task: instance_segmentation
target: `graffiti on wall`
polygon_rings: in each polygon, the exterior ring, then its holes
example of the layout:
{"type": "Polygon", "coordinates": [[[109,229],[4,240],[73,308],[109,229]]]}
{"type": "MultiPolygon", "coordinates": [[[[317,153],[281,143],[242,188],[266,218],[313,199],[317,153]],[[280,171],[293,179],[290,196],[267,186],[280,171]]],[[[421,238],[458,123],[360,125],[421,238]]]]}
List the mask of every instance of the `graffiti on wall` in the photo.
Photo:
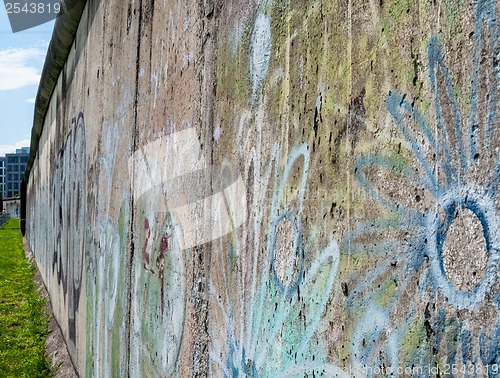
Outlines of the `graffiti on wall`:
{"type": "Polygon", "coordinates": [[[346,240],[351,246],[351,253],[360,254],[368,247],[378,261],[376,268],[355,286],[348,303],[350,313],[363,312],[354,328],[353,364],[360,368],[368,366],[390,366],[394,368],[430,364],[434,366],[462,366],[470,377],[497,374],[490,369],[499,361],[499,289],[498,280],[500,244],[498,205],[498,191],[500,162],[494,148],[498,148],[498,86],[500,82],[498,32],[495,1],[482,0],[477,2],[472,63],[469,114],[464,115],[439,37],[433,36],[428,43],[429,79],[434,101],[434,120],[427,119],[406,96],[392,91],[387,95],[387,108],[402,137],[407,150],[393,156],[379,155],[361,156],[356,163],[356,178],[364,190],[388,212],[389,216],[367,225],[361,224],[346,240]],[[396,237],[397,244],[382,240],[377,246],[370,245],[369,239],[380,241],[382,232],[396,237]],[[395,180],[384,186],[376,177],[395,180]],[[478,325],[477,318],[489,319],[478,325]],[[455,316],[459,310],[464,316],[455,316]]]}
{"type": "Polygon", "coordinates": [[[238,377],[253,376],[283,377],[322,374],[329,376],[346,377],[350,376],[336,365],[328,362],[327,350],[320,335],[325,326],[324,315],[333,295],[333,288],[337,275],[340,253],[336,240],[330,240],[321,251],[311,250],[309,242],[304,240],[302,226],[304,201],[310,165],[310,147],[308,143],[299,143],[287,153],[285,128],[269,128],[261,89],[266,78],[271,58],[271,23],[266,11],[269,2],[263,2],[257,11],[252,31],[249,64],[252,100],[258,105],[252,110],[243,111],[237,122],[235,143],[242,168],[246,202],[244,209],[235,197],[229,200],[230,212],[246,211],[247,216],[242,228],[235,227],[229,236],[215,241],[210,284],[210,371],[212,376],[238,377]],[[266,146],[264,141],[275,141],[266,146]]]}
{"type": "Polygon", "coordinates": [[[139,248],[138,254],[133,263],[133,343],[142,346],[133,350],[131,357],[134,361],[132,372],[137,375],[165,373],[169,376],[177,371],[185,317],[185,255],[190,249],[218,239],[242,225],[246,218],[246,211],[236,211],[227,207],[228,199],[235,199],[245,208],[244,186],[241,177],[229,164],[214,166],[207,163],[201,153],[201,146],[195,129],[185,122],[188,127],[158,138],[139,149],[128,160],[129,175],[134,178],[134,197],[137,210],[137,226],[139,233],[137,244],[139,248]]]}
{"type": "Polygon", "coordinates": [[[129,256],[127,252],[129,244],[130,204],[126,193],[122,193],[118,212],[116,216],[111,208],[115,175],[119,153],[118,142],[118,126],[114,125],[106,130],[104,134],[100,159],[92,164],[89,169],[95,182],[89,183],[88,198],[88,218],[92,231],[88,236],[86,255],[86,274],[87,308],[86,331],[87,335],[86,346],[86,376],[125,376],[128,371],[127,361],[128,357],[128,294],[130,286],[128,275],[129,256]]]}
{"type": "Polygon", "coordinates": [[[53,306],[56,313],[65,315],[60,321],[68,339],[68,346],[74,349],[77,343],[77,315],[81,308],[84,277],[84,255],[86,247],[87,228],[86,185],[85,125],[83,113],[79,113],[77,117],[72,118],[60,149],[56,150],[47,144],[40,153],[40,159],[49,163],[33,171],[35,179],[31,181],[32,188],[36,186],[35,196],[28,205],[30,217],[28,224],[28,242],[42,273],[51,295],[61,297],[60,301],[54,302],[53,306]],[[83,230],[75,234],[74,229],[83,230]]]}
{"type": "MultiPolygon", "coordinates": [[[[325,349],[318,346],[317,333],[321,328],[321,322],[335,282],[339,260],[339,248],[334,239],[316,256],[305,248],[302,238],[301,218],[309,165],[309,145],[301,144],[291,151],[283,172],[279,175],[278,159],[274,159],[274,186],[268,225],[266,229],[267,243],[264,254],[259,253],[260,248],[252,249],[245,245],[245,239],[234,240],[229,246],[219,272],[214,273],[221,278],[220,289],[214,282],[210,286],[214,305],[212,317],[218,320],[211,332],[212,349],[210,355],[214,375],[231,377],[248,376],[265,376],[282,377],[318,373],[339,376],[349,376],[337,367],[325,362],[325,349]],[[289,179],[298,163],[301,173],[300,186],[296,189],[290,186],[289,179]],[[295,190],[294,198],[286,198],[295,190]]],[[[254,198],[255,202],[247,204],[251,208],[257,208],[261,198],[254,198]]],[[[248,220],[258,225],[262,220],[252,218],[248,220]]],[[[259,235],[254,235],[255,241],[259,243],[259,235]]],[[[273,171],[268,168],[266,178],[273,171]]],[[[275,152],[279,157],[279,147],[275,152]]]]}
{"type": "Polygon", "coordinates": [[[52,269],[57,278],[57,283],[63,290],[66,303],[68,318],[69,340],[76,344],[76,316],[80,303],[80,295],[82,287],[83,262],[85,247],[85,232],[79,233],[71,232],[76,229],[86,230],[86,182],[85,127],[83,114],[81,112],[77,118],[72,118],[71,127],[64,145],[58,153],[51,181],[51,187],[54,198],[52,210],[52,227],[57,233],[54,245],[49,249],[53,251],[52,262],[52,269]]]}
{"type": "MultiPolygon", "coordinates": [[[[500,345],[499,234],[498,86],[500,82],[497,9],[496,1],[480,0],[475,5],[477,14],[470,40],[474,50],[471,59],[470,90],[464,95],[441,37],[426,39],[430,90],[434,103],[429,111],[403,95],[392,90],[385,99],[385,110],[400,144],[395,153],[357,155],[370,130],[364,123],[373,109],[373,91],[363,88],[360,95],[339,106],[327,72],[306,54],[297,56],[291,45],[300,38],[291,21],[285,33],[274,16],[281,13],[290,19],[297,10],[274,7],[272,0],[262,0],[252,12],[242,44],[244,73],[231,90],[243,83],[243,111],[236,99],[215,127],[208,154],[205,142],[188,120],[136,133],[142,147],[119,148],[125,123],[99,128],[97,155],[87,163],[84,115],[74,118],[62,143],[53,132],[42,150],[39,166],[33,170],[29,239],[50,288],[64,300],[61,306],[71,344],[77,345],[78,328],[86,328],[86,375],[91,376],[177,376],[191,356],[183,355],[191,341],[186,318],[193,296],[188,289],[205,283],[188,268],[187,254],[193,248],[210,244],[208,324],[210,376],[397,376],[408,367],[428,367],[446,375],[446,366],[463,366],[467,376],[497,375],[500,345]],[[332,176],[341,171],[344,155],[356,162],[345,178],[356,181],[346,196],[342,189],[322,181],[321,153],[329,148],[333,158],[332,176]],[[318,78],[316,107],[308,109],[307,92],[303,110],[294,110],[294,79],[302,84],[318,78]],[[326,218],[333,210],[335,196],[350,197],[351,215],[326,218]],[[357,119],[339,130],[326,122],[333,111],[357,119]],[[77,327],[76,318],[82,307],[82,290],[86,290],[86,327],[77,327]],[[329,129],[329,143],[319,142],[318,123],[329,129]],[[322,200],[333,206],[322,219],[315,210],[322,200]],[[365,205],[367,217],[360,220],[356,211],[365,205]],[[308,68],[316,71],[317,76],[307,77],[308,68]],[[286,68],[275,61],[284,56],[286,68]]],[[[324,31],[325,51],[337,36],[326,18],[324,24],[310,26],[310,31],[324,31]]],[[[155,70],[151,80],[154,96],[153,109],[169,100],[161,98],[162,82],[155,70]]],[[[163,46],[166,30],[154,42],[163,46]]],[[[418,371],[413,376],[429,376],[429,370],[418,371]]],[[[183,59],[183,68],[198,60],[183,59]]]]}
{"type": "MultiPolygon", "coordinates": [[[[131,373],[135,376],[166,376],[174,374],[177,368],[184,325],[185,303],[185,276],[184,272],[183,239],[180,228],[174,226],[175,222],[166,203],[162,183],[163,174],[169,169],[168,160],[156,159],[158,154],[164,154],[167,150],[160,145],[152,143],[151,150],[143,149],[129,160],[129,171],[135,182],[134,196],[137,209],[135,225],[138,232],[136,257],[133,262],[132,281],[133,298],[132,307],[131,342],[134,347],[131,351],[131,373]]],[[[186,240],[191,240],[187,234],[186,240]]]]}
{"type": "Polygon", "coordinates": [[[269,66],[272,45],[271,42],[271,25],[269,16],[263,12],[259,12],[256,17],[252,38],[250,58],[250,75],[252,82],[252,95],[254,99],[258,98],[258,91],[260,90],[262,83],[266,76],[269,66]]]}

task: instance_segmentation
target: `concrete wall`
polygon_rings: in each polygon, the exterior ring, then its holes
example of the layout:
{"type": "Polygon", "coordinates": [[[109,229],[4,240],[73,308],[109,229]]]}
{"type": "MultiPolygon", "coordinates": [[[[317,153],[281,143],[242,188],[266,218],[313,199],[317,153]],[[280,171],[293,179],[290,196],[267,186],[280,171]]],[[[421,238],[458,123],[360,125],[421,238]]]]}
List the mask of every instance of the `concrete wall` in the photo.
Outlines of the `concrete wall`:
{"type": "Polygon", "coordinates": [[[45,281],[75,365],[82,376],[268,376],[276,377],[305,376],[453,376],[496,376],[500,357],[499,222],[499,22],[500,2],[489,0],[395,1],[315,1],[112,0],[87,2],[71,49],[47,109],[27,187],[27,237],[45,281]]]}
{"type": "Polygon", "coordinates": [[[19,218],[20,216],[20,211],[21,203],[20,199],[4,199],[3,202],[3,209],[10,217],[19,218]]]}

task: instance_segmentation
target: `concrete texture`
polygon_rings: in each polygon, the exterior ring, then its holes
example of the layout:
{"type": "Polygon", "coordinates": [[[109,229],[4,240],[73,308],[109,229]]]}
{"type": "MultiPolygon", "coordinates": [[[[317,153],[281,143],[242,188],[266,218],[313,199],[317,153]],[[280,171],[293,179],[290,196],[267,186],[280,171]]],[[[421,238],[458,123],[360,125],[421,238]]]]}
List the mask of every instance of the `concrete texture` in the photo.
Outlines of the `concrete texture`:
{"type": "Polygon", "coordinates": [[[5,199],[3,200],[4,212],[13,218],[19,218],[20,216],[21,200],[19,199],[5,199]]]}
{"type": "Polygon", "coordinates": [[[499,220],[499,70],[498,1],[303,1],[112,1],[88,1],[47,109],[36,114],[34,123],[43,125],[32,143],[33,161],[27,180],[27,238],[48,289],[74,364],[80,376],[183,376],[324,376],[328,377],[417,376],[497,376],[500,361],[499,220]]]}

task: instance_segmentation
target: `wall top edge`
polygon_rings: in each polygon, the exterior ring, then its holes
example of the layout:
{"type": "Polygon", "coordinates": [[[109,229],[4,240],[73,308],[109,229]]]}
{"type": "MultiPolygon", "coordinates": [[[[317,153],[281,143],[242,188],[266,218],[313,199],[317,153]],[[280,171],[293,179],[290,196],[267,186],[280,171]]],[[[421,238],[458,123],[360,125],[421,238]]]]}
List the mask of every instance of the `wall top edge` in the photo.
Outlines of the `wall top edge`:
{"type": "Polygon", "coordinates": [[[47,113],[51,98],[57,84],[58,78],[65,64],[75,38],[78,28],[87,0],[61,0],[61,7],[63,14],[56,19],[50,43],[48,49],[36,97],[30,147],[30,153],[25,173],[24,180],[27,183],[38,149],[39,142],[42,132],[45,119],[47,113]]]}

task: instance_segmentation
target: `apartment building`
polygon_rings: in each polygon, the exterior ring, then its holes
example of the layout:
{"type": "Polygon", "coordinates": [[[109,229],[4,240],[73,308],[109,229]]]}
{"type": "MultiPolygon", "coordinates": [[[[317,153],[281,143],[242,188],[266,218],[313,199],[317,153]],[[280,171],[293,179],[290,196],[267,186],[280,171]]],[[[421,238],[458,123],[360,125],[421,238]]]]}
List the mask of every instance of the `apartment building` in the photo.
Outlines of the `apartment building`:
{"type": "Polygon", "coordinates": [[[3,183],[4,189],[2,193],[4,198],[8,198],[18,196],[20,195],[21,183],[24,177],[24,174],[29,155],[29,147],[24,147],[20,149],[17,149],[15,153],[5,155],[3,173],[4,174],[3,183]]]}

